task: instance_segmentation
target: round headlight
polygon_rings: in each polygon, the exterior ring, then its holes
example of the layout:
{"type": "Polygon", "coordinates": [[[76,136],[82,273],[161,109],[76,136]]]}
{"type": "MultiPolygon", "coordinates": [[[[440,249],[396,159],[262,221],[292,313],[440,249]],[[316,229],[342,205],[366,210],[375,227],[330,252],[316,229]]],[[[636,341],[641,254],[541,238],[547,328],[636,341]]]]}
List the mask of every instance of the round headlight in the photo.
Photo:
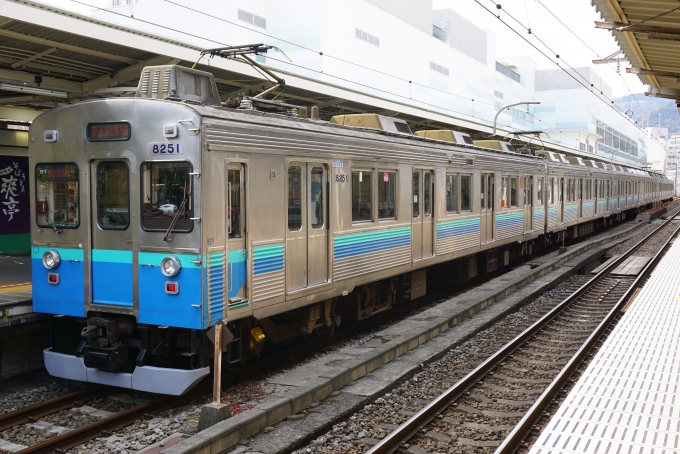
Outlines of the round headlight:
{"type": "Polygon", "coordinates": [[[164,275],[168,277],[173,277],[179,274],[181,268],[181,264],[178,258],[174,256],[169,256],[171,257],[166,257],[162,260],[161,265],[161,270],[164,275]]]}
{"type": "Polygon", "coordinates": [[[60,257],[59,253],[55,250],[49,250],[43,254],[42,261],[44,266],[48,269],[56,269],[60,264],[60,257]]]}

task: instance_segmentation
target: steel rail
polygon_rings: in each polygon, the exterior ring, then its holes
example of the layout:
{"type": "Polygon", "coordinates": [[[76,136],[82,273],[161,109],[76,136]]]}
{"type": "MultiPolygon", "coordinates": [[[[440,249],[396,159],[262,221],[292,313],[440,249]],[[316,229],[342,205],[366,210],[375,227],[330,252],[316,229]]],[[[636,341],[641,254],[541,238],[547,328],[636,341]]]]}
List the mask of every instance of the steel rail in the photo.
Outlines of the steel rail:
{"type": "Polygon", "coordinates": [[[37,418],[57,412],[72,407],[74,404],[81,403],[111,394],[112,390],[108,387],[96,386],[77,391],[11,412],[0,415],[0,431],[7,429],[26,422],[30,418],[37,418]]]}
{"type": "Polygon", "coordinates": [[[16,452],[23,454],[51,454],[59,450],[65,451],[69,449],[87,442],[95,438],[102,436],[104,431],[110,432],[126,426],[141,418],[146,414],[159,412],[177,405],[178,396],[165,396],[156,400],[142,404],[127,410],[120,412],[96,422],[43,441],[35,445],[26,448],[16,452]]]}
{"type": "Polygon", "coordinates": [[[443,393],[369,450],[367,454],[390,454],[398,450],[402,443],[414,436],[417,432],[439,414],[504,360],[537,333],[574,302],[588,291],[607,274],[631,255],[643,244],[671,222],[675,216],[671,216],[667,221],[646,236],[622,255],[613,261],[596,275],[542,317],[531,326],[521,333],[443,393]]]}
{"type": "Polygon", "coordinates": [[[628,301],[641,282],[656,266],[661,259],[667,247],[680,231],[680,225],[638,275],[636,279],[602,321],[541,395],[530,409],[496,450],[494,454],[509,454],[515,452],[520,442],[524,440],[533,426],[539,419],[544,411],[548,407],[589,353],[602,335],[628,301]]]}

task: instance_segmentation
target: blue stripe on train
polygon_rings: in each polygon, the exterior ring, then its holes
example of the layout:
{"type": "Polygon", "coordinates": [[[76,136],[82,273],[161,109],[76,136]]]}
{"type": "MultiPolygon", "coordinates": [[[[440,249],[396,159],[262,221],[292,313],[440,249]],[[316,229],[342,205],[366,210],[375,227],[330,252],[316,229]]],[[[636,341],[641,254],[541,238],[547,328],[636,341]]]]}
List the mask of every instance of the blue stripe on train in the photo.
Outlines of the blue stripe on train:
{"type": "Polygon", "coordinates": [[[407,235],[403,235],[370,242],[358,243],[334,247],[334,259],[346,258],[347,257],[375,252],[387,249],[410,245],[411,243],[410,231],[407,235]]]}

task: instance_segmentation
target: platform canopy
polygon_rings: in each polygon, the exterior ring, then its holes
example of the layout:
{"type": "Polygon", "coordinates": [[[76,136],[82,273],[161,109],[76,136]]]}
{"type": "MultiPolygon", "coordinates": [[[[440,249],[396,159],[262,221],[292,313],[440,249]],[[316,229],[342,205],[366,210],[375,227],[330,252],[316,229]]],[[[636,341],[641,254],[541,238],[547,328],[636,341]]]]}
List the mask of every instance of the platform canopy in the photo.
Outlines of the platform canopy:
{"type": "Polygon", "coordinates": [[[673,0],[591,0],[593,4],[604,20],[595,24],[596,28],[610,30],[631,65],[626,72],[637,74],[640,80],[652,88],[646,93],[650,96],[674,99],[680,104],[680,1],[673,0]]]}

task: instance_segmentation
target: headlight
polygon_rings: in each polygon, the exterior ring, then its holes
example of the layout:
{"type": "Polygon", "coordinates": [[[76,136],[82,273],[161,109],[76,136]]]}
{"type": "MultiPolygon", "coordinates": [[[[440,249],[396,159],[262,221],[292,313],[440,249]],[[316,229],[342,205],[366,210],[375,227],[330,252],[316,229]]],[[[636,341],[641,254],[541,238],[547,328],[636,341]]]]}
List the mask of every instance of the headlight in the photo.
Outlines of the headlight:
{"type": "Polygon", "coordinates": [[[181,264],[178,258],[174,256],[170,256],[163,259],[161,263],[161,270],[164,275],[168,277],[173,277],[179,274],[181,268],[181,264]]]}
{"type": "Polygon", "coordinates": [[[44,266],[48,269],[57,269],[60,264],[60,257],[59,253],[55,250],[49,250],[43,254],[42,261],[44,266]]]}

